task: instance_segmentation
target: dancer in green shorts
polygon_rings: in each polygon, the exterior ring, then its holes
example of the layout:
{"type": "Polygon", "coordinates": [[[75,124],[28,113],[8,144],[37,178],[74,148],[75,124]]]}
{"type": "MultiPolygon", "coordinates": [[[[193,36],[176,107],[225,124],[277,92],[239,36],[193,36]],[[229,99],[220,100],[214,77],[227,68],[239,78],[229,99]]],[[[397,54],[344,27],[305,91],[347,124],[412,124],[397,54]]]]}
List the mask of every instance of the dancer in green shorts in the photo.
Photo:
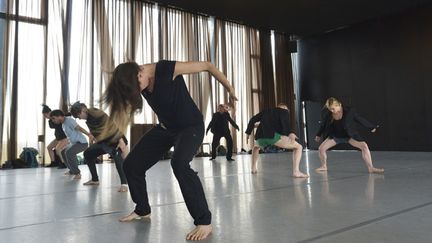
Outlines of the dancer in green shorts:
{"type": "Polygon", "coordinates": [[[261,112],[251,118],[247,127],[246,134],[248,134],[247,138],[249,141],[249,136],[255,126],[255,124],[259,122],[255,137],[257,144],[253,145],[252,158],[252,172],[253,174],[257,173],[257,159],[258,161],[260,147],[264,147],[272,145],[282,148],[293,150],[293,177],[298,178],[305,178],[310,176],[301,172],[299,168],[302,152],[302,145],[295,141],[297,137],[292,129],[291,129],[289,117],[289,111],[286,104],[280,103],[276,108],[268,109],[261,112]]]}

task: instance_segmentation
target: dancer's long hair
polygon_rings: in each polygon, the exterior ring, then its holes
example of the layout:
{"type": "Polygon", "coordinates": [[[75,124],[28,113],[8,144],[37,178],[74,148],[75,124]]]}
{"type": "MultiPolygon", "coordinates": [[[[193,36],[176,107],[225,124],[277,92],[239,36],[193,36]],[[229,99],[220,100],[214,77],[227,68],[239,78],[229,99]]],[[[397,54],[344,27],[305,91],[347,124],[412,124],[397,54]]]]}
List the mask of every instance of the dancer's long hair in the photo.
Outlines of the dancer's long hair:
{"type": "Polygon", "coordinates": [[[107,105],[110,111],[110,118],[118,127],[120,131],[124,134],[129,123],[135,112],[141,112],[143,105],[143,99],[141,95],[138,79],[138,75],[140,68],[138,64],[134,62],[126,62],[118,65],[114,70],[110,81],[102,97],[102,102],[107,105]]]}

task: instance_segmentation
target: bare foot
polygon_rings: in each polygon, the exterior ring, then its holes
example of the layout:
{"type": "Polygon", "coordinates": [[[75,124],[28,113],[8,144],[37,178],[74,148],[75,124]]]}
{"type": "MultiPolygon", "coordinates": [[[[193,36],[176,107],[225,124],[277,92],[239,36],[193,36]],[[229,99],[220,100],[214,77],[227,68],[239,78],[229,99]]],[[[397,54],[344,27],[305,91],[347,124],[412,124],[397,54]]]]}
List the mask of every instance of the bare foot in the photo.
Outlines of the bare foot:
{"type": "Polygon", "coordinates": [[[251,169],[252,174],[254,174],[258,173],[258,171],[255,164],[255,167],[253,164],[252,167],[252,171],[251,169]]]}
{"type": "Polygon", "coordinates": [[[327,171],[327,166],[321,166],[318,168],[314,170],[317,172],[327,171]]]}
{"type": "Polygon", "coordinates": [[[82,184],[85,185],[99,185],[99,181],[94,181],[90,180],[88,181],[82,184]]]}
{"type": "Polygon", "coordinates": [[[130,214],[119,219],[120,222],[129,222],[135,220],[145,219],[149,219],[151,215],[152,214],[149,214],[142,216],[137,215],[135,212],[134,212],[130,213],[130,214]]]}
{"type": "Polygon", "coordinates": [[[186,239],[195,241],[198,240],[203,240],[209,236],[212,231],[212,226],[210,225],[197,225],[196,228],[189,233],[187,234],[186,239]]]}
{"type": "Polygon", "coordinates": [[[81,174],[77,174],[72,178],[77,180],[81,179],[81,174]]]}
{"type": "Polygon", "coordinates": [[[293,172],[293,175],[291,175],[295,178],[307,178],[310,176],[308,175],[303,173],[299,171],[297,172],[293,172]]]}
{"type": "Polygon", "coordinates": [[[118,192],[127,192],[128,190],[128,185],[126,184],[122,184],[118,190],[118,192]]]}
{"type": "Polygon", "coordinates": [[[371,167],[373,168],[368,168],[369,173],[384,173],[384,169],[380,168],[371,167]]]}

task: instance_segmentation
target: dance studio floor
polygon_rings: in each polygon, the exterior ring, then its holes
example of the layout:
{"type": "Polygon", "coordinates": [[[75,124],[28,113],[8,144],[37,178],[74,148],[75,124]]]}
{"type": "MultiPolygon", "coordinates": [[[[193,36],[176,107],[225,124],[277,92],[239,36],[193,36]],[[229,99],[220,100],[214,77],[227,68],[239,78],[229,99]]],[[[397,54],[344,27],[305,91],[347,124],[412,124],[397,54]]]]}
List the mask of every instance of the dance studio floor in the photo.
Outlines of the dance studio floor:
{"type": "MultiPolygon", "coordinates": [[[[329,171],[325,173],[316,173],[312,170],[319,165],[317,151],[303,152],[301,169],[312,176],[308,179],[295,179],[291,177],[291,153],[268,154],[262,155],[257,176],[250,174],[250,155],[236,155],[236,162],[229,163],[221,156],[214,163],[205,158],[196,158],[192,163],[193,168],[199,172],[213,216],[214,233],[205,242],[229,243],[234,242],[254,243],[293,242],[432,242],[432,153],[410,152],[372,152],[375,165],[386,169],[385,175],[369,175],[361,159],[361,153],[351,151],[329,153],[329,171]]],[[[86,166],[80,166],[84,177],[78,182],[63,174],[65,170],[47,168],[8,170],[0,170],[0,243],[38,243],[64,242],[81,243],[129,242],[170,243],[184,242],[185,234],[193,228],[192,219],[189,215],[168,161],[160,161],[147,174],[149,195],[152,208],[152,221],[141,220],[129,223],[118,223],[118,217],[129,213],[134,206],[129,194],[117,192],[119,181],[114,164],[106,163],[98,166],[101,183],[100,187],[90,187],[81,185],[90,177],[86,166]]]]}

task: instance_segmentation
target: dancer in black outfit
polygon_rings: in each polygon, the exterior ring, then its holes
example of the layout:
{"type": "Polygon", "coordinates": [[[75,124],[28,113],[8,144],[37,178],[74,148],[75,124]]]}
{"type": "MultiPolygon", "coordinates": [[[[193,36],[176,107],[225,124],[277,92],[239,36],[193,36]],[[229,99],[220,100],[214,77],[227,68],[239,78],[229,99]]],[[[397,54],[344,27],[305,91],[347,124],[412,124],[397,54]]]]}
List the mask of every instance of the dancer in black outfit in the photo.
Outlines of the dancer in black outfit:
{"type": "Polygon", "coordinates": [[[361,150],[363,159],[368,169],[369,173],[383,173],[385,169],[379,168],[375,168],[373,165],[370,151],[367,144],[360,135],[356,127],[357,122],[374,133],[378,127],[357,114],[354,109],[347,107],[343,107],[341,102],[335,98],[332,97],[327,100],[325,106],[326,110],[322,114],[322,119],[320,128],[315,138],[316,143],[320,141],[322,136],[324,140],[319,147],[319,155],[321,163],[320,167],[315,170],[318,172],[323,171],[327,171],[327,156],[326,151],[338,144],[347,143],[361,150]]]}
{"type": "Polygon", "coordinates": [[[107,114],[102,110],[95,108],[89,108],[84,104],[76,101],[71,108],[71,113],[73,117],[85,120],[90,132],[95,139],[95,143],[93,144],[84,151],[84,159],[90,170],[92,178],[83,185],[99,185],[99,180],[95,163],[97,159],[100,155],[109,154],[114,160],[118,174],[119,174],[121,185],[118,191],[121,192],[125,192],[128,190],[126,177],[122,168],[124,159],[127,155],[128,152],[127,147],[127,140],[123,134],[119,130],[116,125],[111,122],[107,114]],[[105,133],[105,137],[100,136],[105,128],[111,132],[105,133]]]}
{"type": "Polygon", "coordinates": [[[55,124],[51,119],[50,114],[52,110],[46,105],[41,105],[43,106],[42,113],[45,118],[48,119],[49,126],[50,128],[55,130],[55,139],[48,144],[47,147],[48,152],[51,160],[51,165],[50,163],[49,167],[53,167],[57,166],[60,168],[67,168],[62,160],[62,157],[61,152],[68,144],[69,143],[66,135],[64,132],[61,124],[55,124]],[[55,154],[56,152],[58,156],[56,157],[60,158],[60,161],[56,160],[56,158],[55,154]],[[54,153],[54,150],[57,151],[54,153]]]}
{"type": "Polygon", "coordinates": [[[206,62],[189,62],[159,61],[159,63],[139,65],[133,62],[120,64],[115,69],[111,80],[104,95],[104,102],[110,106],[110,117],[119,127],[122,132],[126,128],[135,112],[141,110],[143,105],[141,93],[158,117],[160,124],[144,135],[128,155],[123,166],[129,185],[132,198],[136,204],[135,211],[119,220],[123,222],[141,218],[150,217],[151,210],[149,205],[146,184],[146,171],[159,161],[165,152],[174,146],[174,151],[172,156],[171,165],[179,184],[187,207],[194,220],[196,228],[187,235],[187,240],[203,240],[212,232],[211,219],[211,214],[208,207],[201,182],[196,172],[192,170],[189,164],[202,143],[204,135],[204,124],[202,115],[189,94],[182,75],[207,71],[211,74],[228,90],[232,104],[236,99],[234,90],[224,75],[213,64],[206,62]]]}
{"type": "Polygon", "coordinates": [[[234,127],[239,130],[238,126],[229,114],[227,105],[220,104],[218,107],[218,112],[214,113],[211,121],[208,126],[206,130],[206,135],[209,130],[213,133],[212,150],[212,155],[210,160],[214,160],[217,155],[217,147],[219,146],[220,140],[223,136],[226,140],[227,144],[227,148],[226,159],[229,161],[235,161],[232,158],[233,141],[231,135],[228,125],[228,121],[234,127]]]}

